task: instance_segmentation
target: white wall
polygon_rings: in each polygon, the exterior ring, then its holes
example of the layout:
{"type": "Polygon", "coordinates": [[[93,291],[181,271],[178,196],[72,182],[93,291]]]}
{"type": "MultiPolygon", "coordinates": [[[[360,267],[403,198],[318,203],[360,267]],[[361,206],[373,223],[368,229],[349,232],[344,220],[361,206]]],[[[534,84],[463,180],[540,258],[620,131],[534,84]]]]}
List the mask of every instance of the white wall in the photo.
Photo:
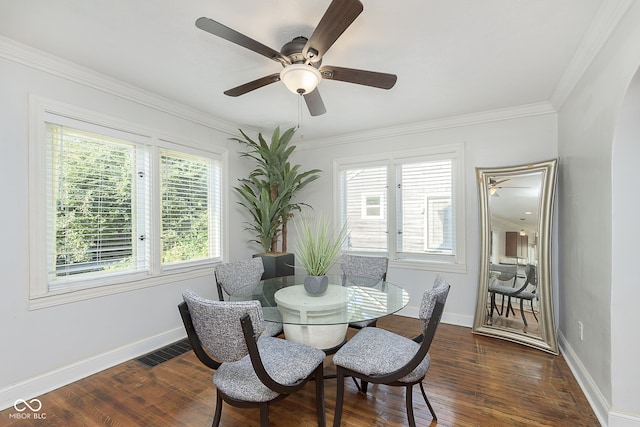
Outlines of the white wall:
{"type": "MultiPolygon", "coordinates": [[[[640,320],[638,307],[637,254],[634,244],[638,239],[637,216],[631,213],[638,211],[637,189],[638,175],[638,133],[631,142],[622,136],[611,149],[623,98],[630,82],[640,63],[640,2],[633,2],[629,10],[559,112],[559,190],[559,224],[560,318],[561,346],[601,421],[611,426],[640,425],[640,373],[637,366],[640,348],[636,326],[640,320]],[[584,323],[584,338],[580,341],[577,324],[578,320],[584,323]]],[[[633,121],[638,122],[638,109],[633,121]]]]}
{"type": "MultiPolygon", "coordinates": [[[[11,406],[16,399],[28,399],[47,390],[152,350],[184,336],[184,331],[177,310],[183,289],[190,288],[204,295],[216,296],[211,276],[31,311],[27,306],[29,275],[28,244],[39,245],[43,242],[28,242],[28,96],[33,94],[150,127],[177,138],[228,147],[233,154],[238,147],[227,140],[227,134],[93,88],[5,59],[0,56],[0,144],[2,151],[0,158],[0,184],[3,208],[0,212],[2,228],[2,244],[0,248],[0,269],[2,273],[0,284],[0,345],[2,349],[0,368],[0,409],[11,406]]],[[[246,246],[244,240],[232,239],[230,253],[242,257],[246,246]]],[[[227,226],[231,229],[241,229],[240,219],[235,214],[227,226]]],[[[232,170],[241,171],[237,156],[232,154],[230,160],[232,170]]]]}
{"type": "MultiPolygon", "coordinates": [[[[316,211],[322,211],[327,215],[333,215],[333,161],[337,158],[412,149],[430,146],[465,143],[465,164],[466,250],[467,269],[466,274],[442,273],[452,284],[443,319],[447,322],[467,326],[472,325],[478,287],[480,237],[477,189],[475,167],[510,166],[557,158],[557,126],[555,112],[528,117],[506,119],[477,124],[464,124],[474,122],[471,117],[460,117],[457,125],[449,123],[446,128],[436,129],[437,123],[425,123],[421,130],[416,126],[381,131],[373,135],[352,135],[343,139],[298,142],[297,161],[305,168],[317,167],[324,171],[321,178],[310,186],[304,198],[316,211]]],[[[387,279],[403,287],[410,292],[410,303],[400,314],[416,317],[424,289],[432,285],[437,271],[396,268],[391,259],[387,279]]]]}

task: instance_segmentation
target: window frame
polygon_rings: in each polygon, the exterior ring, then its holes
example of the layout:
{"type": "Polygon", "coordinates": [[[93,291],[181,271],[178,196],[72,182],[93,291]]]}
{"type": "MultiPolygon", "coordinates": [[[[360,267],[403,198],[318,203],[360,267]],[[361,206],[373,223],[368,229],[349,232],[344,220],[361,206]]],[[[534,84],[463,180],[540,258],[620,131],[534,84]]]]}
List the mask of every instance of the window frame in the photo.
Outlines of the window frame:
{"type": "Polygon", "coordinates": [[[343,223],[344,219],[342,211],[345,201],[341,186],[341,173],[345,170],[381,166],[387,166],[387,192],[385,196],[387,203],[387,211],[383,214],[387,219],[387,251],[350,251],[345,248],[345,252],[363,255],[378,255],[387,256],[391,267],[461,273],[466,273],[466,236],[465,227],[466,221],[464,183],[465,179],[464,168],[464,143],[455,143],[454,144],[434,146],[425,148],[388,152],[384,152],[366,155],[333,159],[335,217],[338,223],[343,223]],[[453,237],[454,251],[452,255],[444,256],[436,254],[416,254],[399,252],[397,238],[400,225],[398,216],[400,199],[397,190],[399,179],[398,166],[403,164],[437,160],[452,159],[452,190],[453,194],[452,201],[455,207],[455,222],[453,226],[456,233],[453,237]]]}
{"type": "Polygon", "coordinates": [[[227,180],[228,150],[169,136],[157,130],[144,127],[116,118],[31,94],[29,101],[29,261],[29,294],[28,305],[31,310],[185,280],[209,275],[213,264],[221,262],[227,250],[228,234],[224,225],[227,221],[225,184],[227,180]],[[46,123],[51,115],[68,123],[81,122],[86,125],[86,130],[93,129],[93,133],[106,135],[100,131],[108,128],[116,132],[125,132],[128,138],[133,135],[134,139],[122,138],[146,146],[149,154],[149,178],[147,187],[149,204],[149,264],[148,271],[100,276],[75,281],[73,286],[52,290],[48,283],[47,260],[49,254],[47,240],[47,223],[48,219],[47,198],[48,193],[46,123]],[[163,149],[206,158],[218,165],[218,187],[217,214],[210,217],[217,222],[218,256],[196,261],[190,261],[166,265],[161,265],[160,232],[161,215],[160,206],[160,153],[163,149]]]}

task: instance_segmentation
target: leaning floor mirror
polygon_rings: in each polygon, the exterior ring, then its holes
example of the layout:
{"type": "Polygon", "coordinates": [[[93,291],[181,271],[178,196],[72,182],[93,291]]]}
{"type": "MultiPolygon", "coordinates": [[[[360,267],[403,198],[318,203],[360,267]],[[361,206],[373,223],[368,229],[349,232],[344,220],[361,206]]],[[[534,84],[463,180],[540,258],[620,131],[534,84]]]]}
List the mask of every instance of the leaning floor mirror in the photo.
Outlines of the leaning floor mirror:
{"type": "Polygon", "coordinates": [[[554,354],[558,354],[557,339],[553,310],[551,275],[551,230],[557,171],[557,159],[519,166],[495,168],[476,168],[479,191],[481,230],[481,246],[478,294],[473,332],[519,343],[540,349],[554,354]]]}

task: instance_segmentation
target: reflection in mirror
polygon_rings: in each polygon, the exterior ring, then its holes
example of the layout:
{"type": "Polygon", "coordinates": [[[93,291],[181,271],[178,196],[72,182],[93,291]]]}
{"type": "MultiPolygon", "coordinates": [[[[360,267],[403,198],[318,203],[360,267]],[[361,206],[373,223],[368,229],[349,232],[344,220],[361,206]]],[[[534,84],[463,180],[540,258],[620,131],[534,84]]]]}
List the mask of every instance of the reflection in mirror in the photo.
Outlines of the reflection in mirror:
{"type": "Polygon", "coordinates": [[[555,159],[550,161],[506,168],[476,168],[479,192],[482,240],[480,266],[479,289],[473,332],[517,342],[557,354],[557,342],[551,291],[550,237],[557,163],[555,159]]]}

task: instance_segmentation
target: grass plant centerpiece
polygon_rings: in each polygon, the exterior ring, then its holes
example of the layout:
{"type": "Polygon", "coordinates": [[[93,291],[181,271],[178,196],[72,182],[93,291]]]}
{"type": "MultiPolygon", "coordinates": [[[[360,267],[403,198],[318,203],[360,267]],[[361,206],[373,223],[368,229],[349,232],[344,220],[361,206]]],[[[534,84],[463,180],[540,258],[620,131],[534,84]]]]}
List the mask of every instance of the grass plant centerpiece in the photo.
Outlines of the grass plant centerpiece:
{"type": "Polygon", "coordinates": [[[320,214],[315,219],[308,216],[302,216],[299,220],[295,220],[294,224],[297,235],[297,239],[294,252],[298,262],[306,271],[308,275],[305,279],[305,290],[311,294],[321,294],[326,291],[328,284],[327,273],[335,261],[347,236],[347,222],[339,229],[332,227],[328,220],[320,214]]]}

